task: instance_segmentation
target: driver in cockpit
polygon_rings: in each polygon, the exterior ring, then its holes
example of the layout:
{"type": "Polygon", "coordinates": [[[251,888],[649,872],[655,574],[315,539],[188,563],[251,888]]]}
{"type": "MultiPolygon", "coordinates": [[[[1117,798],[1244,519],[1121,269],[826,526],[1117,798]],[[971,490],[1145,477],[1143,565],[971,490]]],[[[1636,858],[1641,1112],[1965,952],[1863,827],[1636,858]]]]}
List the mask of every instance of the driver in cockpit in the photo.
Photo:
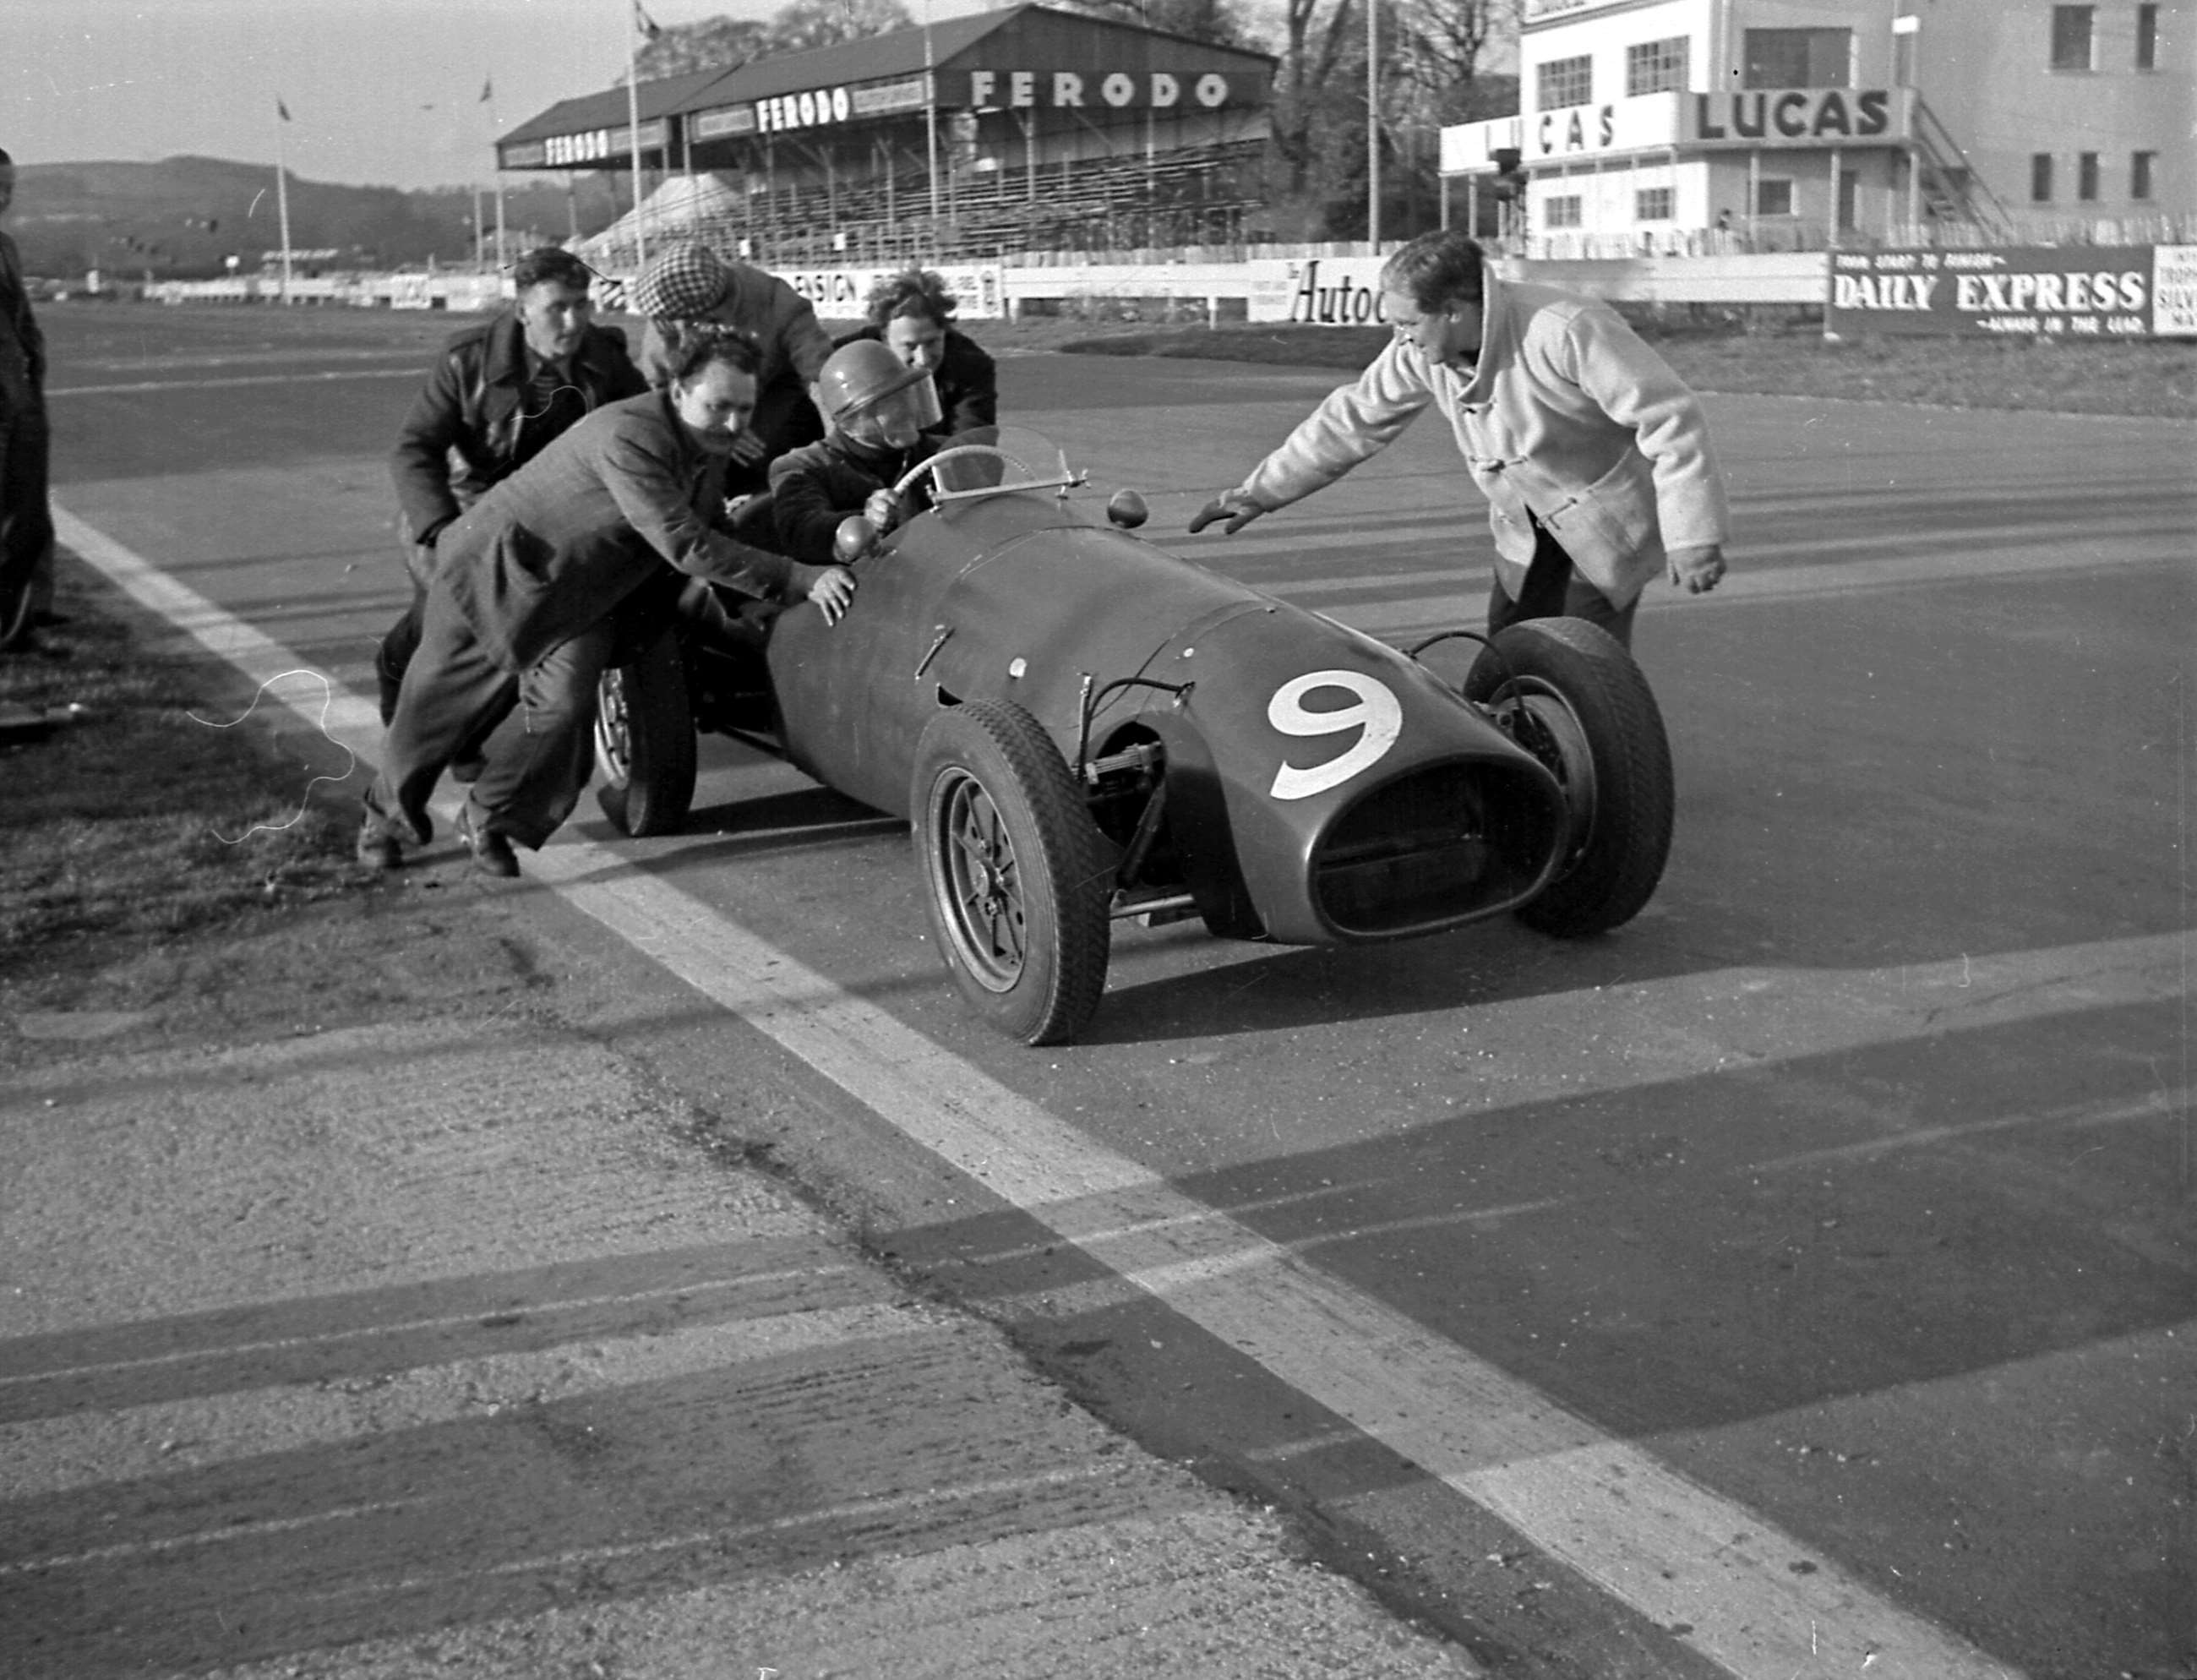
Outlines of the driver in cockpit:
{"type": "Polygon", "coordinates": [[[824,440],[781,455],[769,468],[769,483],[779,549],[804,564],[834,565],[834,540],[841,522],[853,514],[866,516],[881,536],[923,505],[925,488],[919,483],[903,498],[890,487],[940,448],[941,406],[929,368],[905,365],[886,344],[859,339],[835,350],[819,372],[813,393],[828,423],[824,440]]]}

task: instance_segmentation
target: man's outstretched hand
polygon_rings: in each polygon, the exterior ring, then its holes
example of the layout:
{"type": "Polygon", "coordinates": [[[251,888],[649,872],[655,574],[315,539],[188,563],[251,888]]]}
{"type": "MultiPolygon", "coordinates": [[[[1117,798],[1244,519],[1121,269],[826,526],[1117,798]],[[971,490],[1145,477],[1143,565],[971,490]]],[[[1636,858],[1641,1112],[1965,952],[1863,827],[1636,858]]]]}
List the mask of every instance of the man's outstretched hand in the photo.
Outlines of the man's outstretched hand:
{"type": "Polygon", "coordinates": [[[1224,534],[1233,535],[1266,511],[1232,490],[1212,499],[1194,516],[1188,526],[1189,533],[1197,534],[1213,523],[1225,519],[1224,534]]]}
{"type": "Polygon", "coordinates": [[[1670,582],[1694,594],[1712,591],[1725,574],[1726,565],[1719,543],[1674,548],[1667,555],[1670,582]]]}

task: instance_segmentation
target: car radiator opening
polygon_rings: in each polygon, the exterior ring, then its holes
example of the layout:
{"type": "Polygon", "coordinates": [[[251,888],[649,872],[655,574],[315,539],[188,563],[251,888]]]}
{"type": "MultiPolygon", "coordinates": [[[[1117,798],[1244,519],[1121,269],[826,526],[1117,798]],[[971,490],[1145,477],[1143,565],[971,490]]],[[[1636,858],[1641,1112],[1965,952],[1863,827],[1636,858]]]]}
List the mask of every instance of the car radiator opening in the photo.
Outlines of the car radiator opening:
{"type": "Polygon", "coordinates": [[[1428,930],[1505,907],[1527,894],[1538,880],[1561,832],[1562,812],[1551,789],[1528,769],[1498,762],[1469,762],[1430,766],[1373,789],[1330,822],[1314,848],[1311,888],[1317,908],[1340,935],[1365,937],[1428,930]]]}

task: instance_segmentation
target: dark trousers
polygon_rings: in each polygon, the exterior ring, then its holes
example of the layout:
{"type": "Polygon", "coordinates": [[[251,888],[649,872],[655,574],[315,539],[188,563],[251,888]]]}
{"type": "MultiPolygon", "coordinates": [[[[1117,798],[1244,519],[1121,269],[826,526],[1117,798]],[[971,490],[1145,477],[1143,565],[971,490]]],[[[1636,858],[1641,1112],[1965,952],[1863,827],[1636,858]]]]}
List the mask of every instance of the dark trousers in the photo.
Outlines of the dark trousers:
{"type": "Polygon", "coordinates": [[[516,677],[494,663],[463,615],[446,592],[428,592],[419,644],[382,744],[382,769],[364,798],[367,824],[376,831],[421,843],[431,833],[426,808],[439,776],[487,729],[482,771],[472,786],[467,814],[476,833],[501,833],[516,843],[537,849],[571,814],[591,773],[597,688],[616,640],[609,623],[597,625],[554,650],[516,677]]]}
{"type": "Polygon", "coordinates": [[[1522,590],[1515,601],[1504,588],[1499,573],[1492,588],[1487,611],[1487,631],[1491,636],[1511,623],[1539,617],[1576,617],[1597,624],[1628,648],[1638,600],[1620,610],[1599,589],[1576,574],[1571,559],[1554,536],[1536,520],[1533,524],[1537,547],[1522,590]]]}
{"type": "Polygon", "coordinates": [[[49,499],[49,432],[46,417],[30,390],[0,387],[0,634],[7,632],[18,605],[27,622],[50,610],[55,582],[55,532],[49,499]]]}
{"type": "MultiPolygon", "coordinates": [[[[411,603],[377,645],[374,664],[379,695],[379,713],[385,727],[393,720],[404,674],[418,651],[421,639],[433,550],[407,544],[406,565],[414,587],[411,603]]],[[[485,717],[475,739],[461,747],[454,761],[463,769],[479,756],[483,741],[509,711],[509,704],[485,717]]]]}

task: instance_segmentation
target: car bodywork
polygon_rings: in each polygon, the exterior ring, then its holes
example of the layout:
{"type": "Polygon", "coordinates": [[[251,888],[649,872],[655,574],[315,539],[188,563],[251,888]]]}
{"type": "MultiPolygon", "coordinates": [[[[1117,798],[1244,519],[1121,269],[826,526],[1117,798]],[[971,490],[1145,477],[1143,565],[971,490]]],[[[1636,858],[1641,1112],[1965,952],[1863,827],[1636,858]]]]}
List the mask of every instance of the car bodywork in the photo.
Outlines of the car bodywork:
{"type": "MultiPolygon", "coordinates": [[[[1296,944],[1354,943],[1430,934],[1527,906],[1577,858],[1593,820],[1591,744],[1563,699],[1472,699],[1402,651],[1163,550],[1120,526],[1133,521],[1117,496],[1113,522],[1096,516],[1098,500],[1067,467],[1046,478],[1012,456],[988,484],[954,492],[942,457],[933,505],[860,558],[855,603],[836,626],[807,605],[779,615],[764,652],[774,715],[760,736],[739,717],[739,660],[691,635],[683,664],[697,721],[765,742],[823,784],[916,824],[919,848],[953,849],[944,830],[925,840],[923,787],[910,776],[941,714],[975,705],[1024,714],[1058,758],[1099,839],[1104,916],[1201,917],[1215,934],[1296,944]]],[[[1083,1022],[1002,1023],[1036,1042],[1070,1036],[1083,1022]]],[[[1667,758],[1662,837],[1648,836],[1658,875],[1668,830],[1667,758]]],[[[1638,676],[1615,642],[1593,651],[1638,676]]]]}

